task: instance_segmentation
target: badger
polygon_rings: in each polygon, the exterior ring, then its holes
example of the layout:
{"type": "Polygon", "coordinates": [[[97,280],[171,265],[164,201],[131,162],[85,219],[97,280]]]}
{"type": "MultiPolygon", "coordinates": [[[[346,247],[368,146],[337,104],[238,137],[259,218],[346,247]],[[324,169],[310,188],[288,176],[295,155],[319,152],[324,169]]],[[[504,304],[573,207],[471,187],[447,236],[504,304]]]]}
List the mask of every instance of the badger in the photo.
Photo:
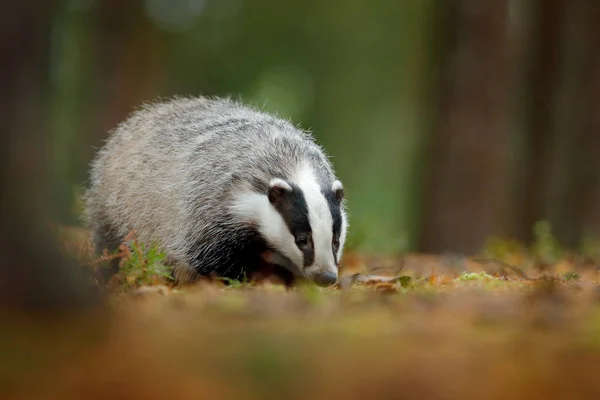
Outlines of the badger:
{"type": "Polygon", "coordinates": [[[176,97],[143,105],[114,129],[91,162],[88,187],[84,197],[86,222],[92,233],[96,251],[115,250],[132,230],[142,243],[157,243],[163,251],[177,283],[190,283],[201,277],[215,276],[232,279],[243,279],[266,263],[284,272],[295,281],[299,279],[311,281],[320,286],[330,286],[336,282],[348,228],[343,185],[336,175],[326,153],[309,132],[280,117],[231,99],[199,96],[195,97],[176,97]]]}

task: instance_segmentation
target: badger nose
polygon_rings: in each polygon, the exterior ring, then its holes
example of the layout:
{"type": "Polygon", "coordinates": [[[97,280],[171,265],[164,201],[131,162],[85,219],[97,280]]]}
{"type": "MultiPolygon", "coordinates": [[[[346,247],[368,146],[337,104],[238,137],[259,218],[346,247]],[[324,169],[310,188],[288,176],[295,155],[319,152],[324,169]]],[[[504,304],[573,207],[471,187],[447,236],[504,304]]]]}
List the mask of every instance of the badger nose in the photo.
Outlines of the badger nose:
{"type": "Polygon", "coordinates": [[[326,272],[319,273],[314,276],[314,282],[319,286],[323,287],[327,287],[333,285],[336,281],[338,276],[334,273],[328,271],[326,272]]]}

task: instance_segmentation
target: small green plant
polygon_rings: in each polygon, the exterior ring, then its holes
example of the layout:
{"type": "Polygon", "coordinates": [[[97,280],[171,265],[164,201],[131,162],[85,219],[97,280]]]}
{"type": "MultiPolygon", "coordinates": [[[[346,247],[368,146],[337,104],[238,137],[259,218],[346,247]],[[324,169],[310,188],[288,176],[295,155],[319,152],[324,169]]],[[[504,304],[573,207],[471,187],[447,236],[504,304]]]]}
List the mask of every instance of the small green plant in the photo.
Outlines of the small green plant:
{"type": "Polygon", "coordinates": [[[246,279],[240,280],[233,279],[225,277],[217,277],[216,280],[219,281],[226,283],[230,288],[234,289],[238,289],[243,287],[247,281],[246,279]]]}
{"type": "Polygon", "coordinates": [[[145,285],[149,285],[171,280],[172,278],[170,268],[166,266],[164,262],[166,255],[164,252],[160,251],[157,245],[148,246],[144,243],[140,243],[137,239],[131,239],[120,245],[121,257],[119,275],[125,287],[137,287],[145,285]]]}
{"type": "Polygon", "coordinates": [[[402,288],[407,288],[411,286],[412,282],[412,278],[409,276],[401,276],[396,279],[397,284],[398,282],[402,288]]]}
{"type": "Polygon", "coordinates": [[[562,277],[565,282],[569,282],[576,281],[580,278],[580,276],[577,272],[573,271],[568,271],[570,272],[566,272],[562,277]]]}

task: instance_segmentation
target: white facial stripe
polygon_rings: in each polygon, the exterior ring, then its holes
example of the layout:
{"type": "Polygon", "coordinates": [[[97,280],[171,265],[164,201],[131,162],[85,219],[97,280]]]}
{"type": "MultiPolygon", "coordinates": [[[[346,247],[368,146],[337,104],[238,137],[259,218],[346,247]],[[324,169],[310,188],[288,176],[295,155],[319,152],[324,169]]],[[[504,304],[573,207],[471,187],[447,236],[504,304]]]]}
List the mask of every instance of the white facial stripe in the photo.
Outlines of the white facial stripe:
{"type": "Polygon", "coordinates": [[[239,194],[234,201],[231,210],[245,220],[257,223],[259,227],[259,231],[267,240],[272,245],[280,252],[291,260],[296,266],[303,266],[303,254],[296,245],[294,236],[291,234],[285,222],[281,216],[270,203],[267,196],[250,191],[239,194]]]}
{"type": "Polygon", "coordinates": [[[324,196],[312,170],[309,167],[305,166],[299,170],[295,180],[298,186],[303,192],[307,204],[309,215],[309,220],[312,230],[312,235],[314,247],[314,265],[321,271],[329,271],[337,273],[332,247],[332,217],[328,202],[324,196]]]}

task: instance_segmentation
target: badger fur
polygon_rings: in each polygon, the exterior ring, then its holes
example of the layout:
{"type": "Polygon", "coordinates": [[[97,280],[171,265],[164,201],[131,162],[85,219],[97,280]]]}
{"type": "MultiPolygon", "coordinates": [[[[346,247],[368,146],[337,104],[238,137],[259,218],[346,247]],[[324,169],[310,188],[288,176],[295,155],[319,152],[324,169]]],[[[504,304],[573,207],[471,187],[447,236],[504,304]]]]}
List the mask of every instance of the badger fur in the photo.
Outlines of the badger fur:
{"type": "Polygon", "coordinates": [[[344,190],[323,150],[308,133],[279,118],[232,100],[200,97],[196,98],[177,98],[144,106],[135,112],[114,130],[91,164],[90,185],[86,193],[86,216],[98,251],[115,249],[132,230],[143,243],[158,243],[165,252],[178,282],[190,282],[201,276],[215,275],[238,280],[265,262],[284,268],[296,278],[305,278],[321,285],[329,285],[335,282],[347,232],[347,218],[344,208],[344,190]]]}

